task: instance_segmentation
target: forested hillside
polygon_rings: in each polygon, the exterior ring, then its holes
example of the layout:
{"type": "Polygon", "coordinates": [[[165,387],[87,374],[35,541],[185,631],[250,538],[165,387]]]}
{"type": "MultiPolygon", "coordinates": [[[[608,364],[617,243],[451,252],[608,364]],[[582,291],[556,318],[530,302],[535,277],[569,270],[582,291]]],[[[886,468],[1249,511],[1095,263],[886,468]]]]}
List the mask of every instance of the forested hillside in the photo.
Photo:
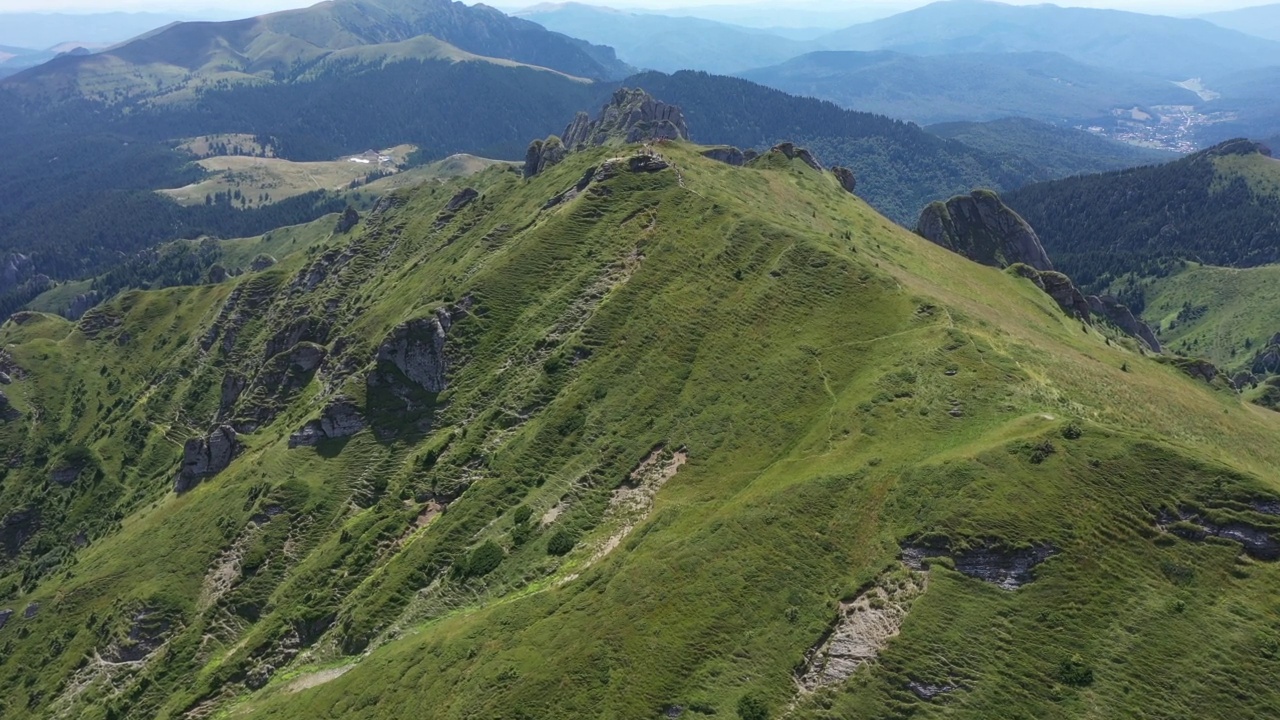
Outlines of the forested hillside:
{"type": "Polygon", "coordinates": [[[1263,153],[1261,145],[1238,139],[1165,165],[1067,179],[1026,187],[1004,195],[1007,202],[1035,228],[1055,263],[1083,286],[1100,289],[1127,273],[1158,276],[1167,272],[1170,259],[1185,259],[1216,266],[1249,267],[1280,261],[1280,162],[1263,153]]]}

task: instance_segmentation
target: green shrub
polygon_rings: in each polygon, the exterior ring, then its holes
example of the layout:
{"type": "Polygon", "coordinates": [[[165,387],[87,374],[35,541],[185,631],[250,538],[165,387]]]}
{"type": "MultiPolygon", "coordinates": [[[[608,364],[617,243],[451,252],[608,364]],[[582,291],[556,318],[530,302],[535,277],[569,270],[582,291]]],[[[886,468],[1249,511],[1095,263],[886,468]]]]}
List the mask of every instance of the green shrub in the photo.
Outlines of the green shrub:
{"type": "Polygon", "coordinates": [[[489,540],[472,551],[467,557],[464,564],[463,575],[467,577],[482,577],[490,573],[498,567],[505,556],[503,549],[493,541],[489,540]]]}
{"type": "Polygon", "coordinates": [[[547,547],[548,554],[557,556],[561,556],[565,555],[572,550],[576,542],[572,535],[566,530],[562,528],[554,533],[548,540],[547,547]]]}
{"type": "Polygon", "coordinates": [[[523,524],[528,522],[532,515],[532,511],[528,506],[522,505],[517,507],[513,514],[513,521],[517,524],[523,524]]]}
{"type": "Polygon", "coordinates": [[[1069,440],[1076,440],[1083,436],[1083,429],[1076,423],[1072,422],[1062,429],[1062,437],[1069,440]]]}
{"type": "Polygon", "coordinates": [[[768,720],[770,715],[767,705],[758,697],[754,695],[746,695],[741,697],[737,705],[737,712],[739,717],[743,720],[768,720]]]}
{"type": "Polygon", "coordinates": [[[1069,659],[1065,659],[1059,664],[1059,680],[1068,685],[1080,687],[1092,684],[1094,680],[1093,670],[1078,654],[1069,659]]]}

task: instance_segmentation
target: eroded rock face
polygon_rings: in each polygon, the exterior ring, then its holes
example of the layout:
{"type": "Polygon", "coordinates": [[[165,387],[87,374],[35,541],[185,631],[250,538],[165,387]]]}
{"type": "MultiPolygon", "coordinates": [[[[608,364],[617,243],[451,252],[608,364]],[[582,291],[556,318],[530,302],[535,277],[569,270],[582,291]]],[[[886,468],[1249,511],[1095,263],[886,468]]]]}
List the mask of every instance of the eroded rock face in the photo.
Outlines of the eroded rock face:
{"type": "Polygon", "coordinates": [[[580,149],[611,144],[650,142],[668,140],[688,140],[688,129],[683,112],[679,107],[661,102],[642,90],[622,88],[616,92],[593,121],[588,114],[579,112],[560,137],[552,136],[542,141],[534,141],[528,148],[523,171],[525,178],[531,178],[562,161],[569,153],[580,149]]]}
{"type": "Polygon", "coordinates": [[[16,556],[21,550],[23,546],[40,528],[40,515],[38,510],[33,508],[11,511],[0,522],[0,541],[3,545],[4,553],[10,557],[16,556]]]}
{"type": "Polygon", "coordinates": [[[934,243],[982,264],[1004,269],[1016,263],[1022,263],[1041,271],[1053,270],[1053,266],[1035,232],[1025,220],[1002,202],[996,193],[985,190],[978,190],[966,196],[957,196],[945,202],[933,202],[923,211],[916,227],[916,233],[934,243]]]}
{"type": "Polygon", "coordinates": [[[0,259],[0,292],[12,290],[32,279],[36,274],[34,262],[26,255],[18,253],[11,253],[0,259]]]}
{"type": "Polygon", "coordinates": [[[772,148],[771,152],[779,153],[790,160],[795,159],[799,159],[811,168],[820,172],[823,172],[823,167],[812,154],[811,152],[804,148],[797,147],[792,142],[785,142],[777,145],[772,148]]]}
{"type": "Polygon", "coordinates": [[[1176,513],[1162,512],[1157,516],[1157,526],[1190,541],[1202,541],[1209,536],[1213,536],[1233,541],[1240,544],[1247,555],[1261,560],[1272,561],[1280,559],[1280,541],[1267,530],[1242,522],[1217,523],[1188,508],[1180,508],[1176,513]]]}
{"type": "Polygon", "coordinates": [[[841,166],[836,166],[831,169],[832,174],[837,178],[843,188],[848,192],[852,194],[855,192],[857,183],[855,174],[851,169],[841,166]]]}
{"type": "Polygon", "coordinates": [[[323,411],[320,418],[309,422],[289,437],[289,448],[314,446],[324,440],[338,439],[352,436],[364,429],[368,425],[359,410],[349,399],[339,398],[330,403],[323,411]]]}
{"type": "Polygon", "coordinates": [[[603,108],[595,120],[587,120],[585,114],[580,113],[567,128],[563,136],[564,144],[571,150],[581,147],[599,146],[614,141],[633,143],[662,140],[688,140],[688,127],[681,108],[659,101],[641,89],[620,88],[603,108]]]}
{"type": "Polygon", "coordinates": [[[358,212],[355,208],[348,206],[342,214],[336,224],[335,231],[338,234],[346,234],[356,227],[360,221],[360,216],[358,212]]]}
{"type": "Polygon", "coordinates": [[[796,679],[802,689],[809,692],[847,680],[861,666],[875,659],[892,637],[897,635],[914,599],[924,592],[928,578],[924,572],[916,571],[900,582],[882,582],[851,602],[842,603],[836,623],[828,636],[806,654],[804,669],[796,679]]]}
{"type": "Polygon", "coordinates": [[[54,483],[64,487],[70,486],[78,479],[84,468],[83,466],[76,465],[56,468],[50,472],[50,480],[54,483]]]}
{"type": "Polygon", "coordinates": [[[1007,549],[995,546],[978,547],[954,552],[939,546],[909,543],[902,545],[901,556],[906,565],[915,570],[923,570],[925,557],[950,557],[957,571],[967,576],[985,581],[1007,590],[1014,590],[1034,580],[1034,568],[1057,553],[1057,549],[1047,545],[1039,545],[1022,549],[1007,549]]]}
{"type": "Polygon", "coordinates": [[[259,254],[251,261],[250,270],[254,272],[259,272],[268,269],[276,264],[277,260],[273,256],[265,254],[259,254]]]}
{"type": "Polygon", "coordinates": [[[528,147],[523,172],[524,178],[531,178],[542,173],[547,169],[562,162],[568,155],[568,151],[560,138],[555,136],[551,136],[545,140],[536,140],[528,147]]]}
{"type": "Polygon", "coordinates": [[[100,654],[106,661],[116,663],[137,662],[145,659],[163,644],[172,626],[168,619],[151,610],[143,608],[133,616],[129,631],[125,636],[117,638],[100,654]]]}
{"type": "Polygon", "coordinates": [[[79,320],[91,309],[103,300],[97,291],[91,291],[87,293],[78,294],[64,311],[63,316],[70,320],[75,321],[79,320]]]}
{"type": "Polygon", "coordinates": [[[7,624],[9,620],[12,616],[14,612],[12,609],[0,609],[0,629],[3,629],[7,624]]]}
{"type": "Polygon", "coordinates": [[[1134,315],[1127,306],[1108,296],[1085,296],[1066,275],[1053,271],[1040,271],[1025,264],[1019,263],[1009,267],[1009,271],[1032,282],[1052,298],[1067,314],[1087,322],[1093,319],[1104,320],[1143,343],[1154,352],[1162,352],[1162,347],[1153,330],[1134,315]]]}
{"type": "Polygon", "coordinates": [[[207,436],[188,439],[184,446],[183,464],[178,477],[175,481],[175,492],[184,493],[198,485],[203,479],[215,475],[228,467],[239,450],[236,431],[230,426],[223,425],[214,428],[207,436]]]}
{"type": "Polygon", "coordinates": [[[1127,334],[1142,341],[1152,350],[1158,353],[1162,351],[1162,347],[1156,335],[1148,325],[1137,318],[1128,307],[1112,296],[1089,296],[1087,300],[1091,311],[1094,315],[1104,318],[1127,334]]]}
{"type": "Polygon", "coordinates": [[[706,150],[701,153],[704,157],[736,167],[745,165],[747,161],[747,157],[742,151],[735,147],[724,147],[722,148],[713,148],[706,150]]]}

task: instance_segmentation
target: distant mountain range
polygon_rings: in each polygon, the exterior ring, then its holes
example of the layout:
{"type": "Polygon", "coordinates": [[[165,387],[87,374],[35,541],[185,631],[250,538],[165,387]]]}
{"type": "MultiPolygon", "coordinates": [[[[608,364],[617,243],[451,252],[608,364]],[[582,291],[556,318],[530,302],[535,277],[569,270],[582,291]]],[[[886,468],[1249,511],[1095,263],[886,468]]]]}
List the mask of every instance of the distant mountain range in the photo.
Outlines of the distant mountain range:
{"type": "Polygon", "coordinates": [[[777,63],[804,53],[811,49],[811,43],[790,39],[763,30],[732,25],[694,17],[673,17],[664,15],[622,11],[577,3],[540,5],[518,13],[517,17],[536,22],[553,31],[615,48],[622,59],[638,67],[666,72],[691,69],[720,73],[732,73],[777,63]]]}
{"type": "Polygon", "coordinates": [[[0,13],[0,44],[31,48],[45,49],[69,42],[92,46],[103,46],[123,42],[137,36],[176,22],[211,18],[205,15],[199,17],[189,14],[140,12],[70,13],[23,12],[19,13],[0,13]]]}
{"type": "Polygon", "coordinates": [[[795,94],[825,99],[850,108],[912,120],[924,124],[965,120],[987,121],[1014,115],[1052,122],[1105,121],[1116,107],[1197,104],[1197,94],[1166,81],[1139,74],[1083,64],[1057,52],[995,52],[918,56],[889,51],[857,52],[825,52],[806,54],[776,66],[742,73],[742,77],[795,94]]]}
{"type": "Polygon", "coordinates": [[[819,38],[816,43],[829,49],[870,51],[887,50],[920,55],[1044,51],[1061,53],[1079,62],[1149,74],[1168,80],[1179,80],[1277,63],[1280,59],[1280,44],[1215,25],[1205,20],[1176,18],[1110,10],[1059,7],[1055,5],[1014,6],[985,0],[946,0],[876,21],[845,28],[819,38]]]}
{"type": "Polygon", "coordinates": [[[551,32],[534,23],[514,18],[482,5],[474,7],[446,0],[339,0],[308,8],[234,21],[178,23],[152,32],[111,50],[85,57],[64,57],[21,75],[6,85],[28,96],[34,91],[47,97],[81,97],[110,103],[167,97],[171,100],[189,100],[200,91],[240,84],[292,82],[322,73],[329,67],[384,63],[389,60],[498,58],[555,70],[572,76],[595,80],[618,79],[631,70],[616,58],[613,50],[551,32]]]}
{"type": "Polygon", "coordinates": [[[1206,20],[1222,27],[1271,40],[1280,41],[1280,3],[1213,13],[1202,16],[1206,20]]]}

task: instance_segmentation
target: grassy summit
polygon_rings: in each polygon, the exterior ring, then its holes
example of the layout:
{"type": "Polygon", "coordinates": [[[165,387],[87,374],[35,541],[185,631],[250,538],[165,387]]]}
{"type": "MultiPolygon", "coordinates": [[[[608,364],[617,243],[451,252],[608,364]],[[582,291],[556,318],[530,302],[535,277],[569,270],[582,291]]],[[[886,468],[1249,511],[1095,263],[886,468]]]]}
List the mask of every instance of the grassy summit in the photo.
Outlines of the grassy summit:
{"type": "Polygon", "coordinates": [[[901,229],[798,159],[732,167],[704,159],[694,145],[664,143],[656,160],[636,146],[584,149],[528,181],[506,168],[397,194],[346,234],[309,234],[272,267],[213,285],[124,294],[75,325],[47,315],[22,315],[2,328],[14,417],[2,426],[4,559],[0,607],[15,610],[0,630],[3,716],[344,718],[741,717],[1088,717],[1105,707],[1118,716],[1266,717],[1280,701],[1280,570],[1273,562],[1279,418],[1081,327],[1027,280],[964,260],[901,229]],[[235,461],[181,495],[171,492],[187,439],[206,435],[216,418],[239,429],[235,461]],[[824,641],[829,630],[869,653],[824,641]],[[307,446],[304,428],[330,437],[307,446]]]}

